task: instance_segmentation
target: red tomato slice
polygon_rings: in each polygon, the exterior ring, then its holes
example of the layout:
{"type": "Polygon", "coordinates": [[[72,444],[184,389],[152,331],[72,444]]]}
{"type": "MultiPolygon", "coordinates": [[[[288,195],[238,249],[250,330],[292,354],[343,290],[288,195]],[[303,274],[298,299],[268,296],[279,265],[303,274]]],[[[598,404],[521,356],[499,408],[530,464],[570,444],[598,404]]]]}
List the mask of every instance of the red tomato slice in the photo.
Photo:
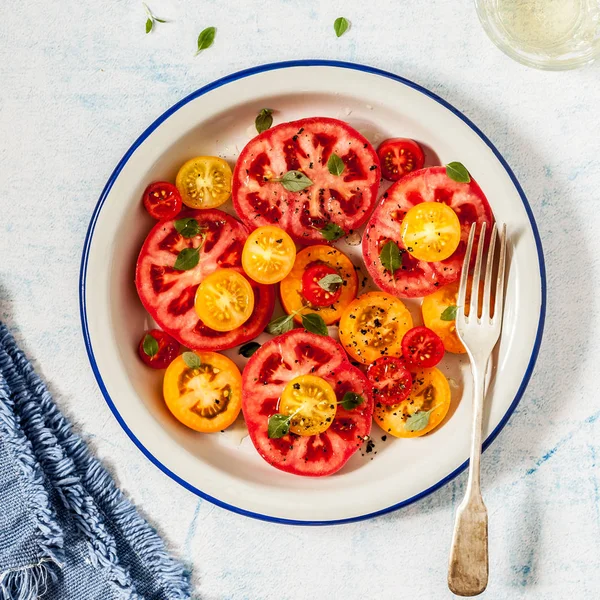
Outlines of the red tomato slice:
{"type": "Polygon", "coordinates": [[[423,167],[425,158],[422,148],[414,141],[407,138],[391,138],[383,141],[378,147],[377,152],[380,161],[382,172],[382,176],[389,181],[397,181],[410,172],[418,170],[423,167]]]}
{"type": "Polygon", "coordinates": [[[330,292],[324,289],[319,285],[319,281],[328,275],[339,275],[338,271],[329,265],[323,264],[314,264],[305,271],[302,277],[302,294],[312,305],[320,307],[329,306],[337,302],[341,295],[342,291],[342,284],[338,285],[334,291],[330,292]]]}
{"type": "Polygon", "coordinates": [[[324,239],[319,230],[329,223],[334,223],[347,232],[360,226],[366,221],[375,203],[380,179],[380,166],[375,150],[365,138],[345,123],[336,119],[316,117],[283,124],[264,132],[249,142],[240,154],[233,174],[232,197],[237,213],[249,228],[275,224],[300,243],[323,243],[324,239]],[[287,191],[281,183],[271,181],[292,170],[300,170],[314,183],[298,192],[287,191]],[[339,175],[331,174],[326,163],[334,152],[344,162],[344,171],[339,175]]]}
{"type": "Polygon", "coordinates": [[[158,329],[152,329],[145,334],[140,341],[138,348],[139,355],[143,362],[148,366],[155,369],[166,369],[179,353],[180,345],[178,341],[168,334],[158,329]],[[147,335],[155,340],[156,344],[155,346],[151,339],[147,339],[147,335]]]}
{"type": "Polygon", "coordinates": [[[242,408],[251,439],[258,452],[268,463],[281,470],[298,475],[311,476],[326,476],[338,471],[361,446],[365,437],[370,433],[373,405],[369,382],[361,371],[349,363],[341,346],[330,338],[297,329],[266,342],[250,359],[243,372],[243,401],[242,408]],[[300,436],[290,433],[278,439],[269,439],[268,434],[268,421],[270,416],[278,412],[279,399],[287,383],[296,377],[311,374],[322,378],[332,385],[339,403],[348,390],[362,395],[366,402],[351,410],[346,410],[339,404],[331,426],[323,433],[312,436],[300,436]]]}
{"type": "Polygon", "coordinates": [[[167,182],[156,182],[149,185],[146,189],[143,195],[143,204],[150,215],[157,220],[170,219],[175,217],[180,211],[182,207],[182,199],[177,187],[167,182]]]}
{"type": "Polygon", "coordinates": [[[403,358],[410,364],[422,368],[431,368],[436,366],[443,359],[445,350],[442,340],[437,334],[427,327],[419,326],[408,331],[404,336],[402,340],[402,352],[403,358]]]}
{"type": "Polygon", "coordinates": [[[434,292],[439,286],[454,282],[459,278],[471,224],[476,221],[479,231],[483,222],[487,222],[489,232],[493,221],[493,215],[487,199],[474,179],[468,184],[455,182],[446,175],[445,167],[431,167],[409,174],[390,187],[375,210],[366,227],[362,247],[366,267],[377,285],[386,292],[405,298],[422,297],[434,292]],[[444,202],[456,212],[461,225],[461,240],[456,251],[447,260],[431,263],[417,260],[407,252],[402,252],[402,266],[393,275],[382,266],[379,256],[381,249],[386,242],[392,240],[396,242],[401,250],[405,250],[400,234],[402,221],[410,208],[424,201],[444,202]]]}
{"type": "Polygon", "coordinates": [[[262,332],[269,321],[274,307],[274,288],[250,281],[255,295],[254,309],[250,317],[243,325],[229,332],[218,332],[206,326],[198,316],[194,307],[196,291],[202,279],[219,268],[231,268],[243,274],[241,255],[247,235],[247,229],[234,218],[217,209],[184,211],[178,218],[191,217],[197,220],[202,233],[192,238],[184,238],[175,228],[173,220],[159,222],[149,233],[139,254],[136,271],[136,284],[139,296],[144,306],[160,327],[189,348],[201,350],[222,350],[247,342],[262,332]],[[179,253],[185,248],[200,247],[199,262],[194,268],[182,271],[174,269],[174,265],[179,253]]]}
{"type": "Polygon", "coordinates": [[[410,394],[413,383],[411,374],[402,360],[397,357],[385,356],[378,359],[367,368],[367,376],[373,387],[373,398],[375,403],[379,403],[387,405],[394,405],[399,403],[406,399],[410,394]]]}

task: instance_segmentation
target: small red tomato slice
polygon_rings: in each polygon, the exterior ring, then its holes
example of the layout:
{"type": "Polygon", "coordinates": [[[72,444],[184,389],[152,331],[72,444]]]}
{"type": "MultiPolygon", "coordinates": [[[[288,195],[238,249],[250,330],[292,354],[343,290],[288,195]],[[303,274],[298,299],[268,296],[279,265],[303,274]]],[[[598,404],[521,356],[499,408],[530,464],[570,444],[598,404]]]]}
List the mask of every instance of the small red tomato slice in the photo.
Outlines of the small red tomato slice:
{"type": "Polygon", "coordinates": [[[179,355],[180,345],[172,336],[158,329],[154,329],[147,332],[142,338],[139,344],[138,350],[141,360],[148,366],[155,369],[164,369],[179,355]]]}
{"type": "Polygon", "coordinates": [[[179,213],[182,207],[182,198],[176,186],[167,182],[156,182],[149,185],[146,189],[143,196],[143,202],[146,209],[151,216],[157,220],[172,219],[179,213]]]}
{"type": "Polygon", "coordinates": [[[429,328],[423,326],[419,326],[408,331],[403,338],[402,343],[402,353],[405,360],[412,365],[424,368],[431,368],[437,365],[442,359],[444,355],[444,347],[441,338],[429,328]]]}
{"type": "Polygon", "coordinates": [[[406,138],[394,138],[383,141],[377,149],[377,153],[381,164],[382,176],[389,181],[397,181],[410,172],[423,168],[424,162],[424,153],[420,146],[413,140],[406,138]]]}
{"type": "Polygon", "coordinates": [[[400,358],[389,356],[385,356],[378,359],[367,368],[367,376],[373,387],[373,398],[375,403],[379,403],[387,405],[395,405],[405,400],[410,394],[412,387],[412,375],[400,358]]]}
{"type": "Polygon", "coordinates": [[[319,285],[319,281],[328,275],[339,275],[338,271],[329,265],[316,263],[307,268],[302,277],[302,294],[312,305],[320,307],[330,306],[338,300],[342,292],[342,285],[340,284],[331,292],[323,288],[319,285]]]}

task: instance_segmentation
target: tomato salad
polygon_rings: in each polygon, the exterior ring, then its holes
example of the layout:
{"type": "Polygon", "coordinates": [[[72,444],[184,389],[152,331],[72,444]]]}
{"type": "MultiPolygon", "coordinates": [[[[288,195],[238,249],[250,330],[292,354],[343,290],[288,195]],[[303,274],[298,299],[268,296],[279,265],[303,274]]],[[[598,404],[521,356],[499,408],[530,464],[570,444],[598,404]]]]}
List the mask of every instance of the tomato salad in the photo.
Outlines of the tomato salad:
{"type": "Polygon", "coordinates": [[[203,434],[224,431],[242,414],[252,442],[262,459],[278,469],[302,476],[325,476],[337,472],[370,438],[373,421],[383,430],[383,437],[412,438],[427,434],[445,421],[451,403],[450,383],[439,367],[446,353],[465,353],[455,328],[458,281],[471,224],[493,223],[492,211],[481,189],[461,163],[424,168],[425,154],[417,141],[404,138],[386,139],[376,151],[365,138],[346,123],[332,118],[313,117],[264,129],[246,145],[233,168],[222,158],[207,156],[190,157],[181,168],[174,182],[157,181],[148,185],[141,202],[156,222],[142,245],[136,265],[136,286],[141,302],[158,327],[142,333],[137,350],[147,367],[165,370],[163,392],[166,408],[184,425],[203,434]],[[379,290],[366,291],[358,276],[362,266],[345,254],[341,240],[359,237],[364,225],[362,252],[365,268],[379,290]],[[422,323],[416,323],[404,300],[422,297],[422,323]],[[235,348],[249,360],[242,370],[221,351],[235,348]],[[381,176],[393,183],[378,200],[381,176]],[[219,208],[232,197],[235,216],[219,208]],[[272,318],[278,298],[283,314],[272,318]],[[272,337],[261,344],[256,339],[265,332],[272,337]]]}

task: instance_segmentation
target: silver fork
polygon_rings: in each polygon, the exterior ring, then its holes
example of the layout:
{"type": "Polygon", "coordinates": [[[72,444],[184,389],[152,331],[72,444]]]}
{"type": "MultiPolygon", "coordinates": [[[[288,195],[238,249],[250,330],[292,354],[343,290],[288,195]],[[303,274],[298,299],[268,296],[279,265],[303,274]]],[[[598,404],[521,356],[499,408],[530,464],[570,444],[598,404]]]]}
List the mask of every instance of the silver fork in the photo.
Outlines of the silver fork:
{"type": "Polygon", "coordinates": [[[463,500],[457,510],[448,571],[448,586],[453,593],[462,596],[474,596],[483,592],[487,586],[489,566],[488,561],[488,522],[487,511],[481,494],[480,479],[480,461],[482,446],[483,413],[485,397],[485,375],[490,356],[499,338],[501,329],[503,309],[506,247],[506,224],[500,236],[500,252],[496,283],[493,316],[492,311],[492,284],[497,228],[493,226],[485,272],[483,299],[480,303],[480,286],[486,228],[485,222],[481,228],[472,281],[471,296],[468,317],[465,310],[470,267],[476,224],[472,224],[461,276],[457,306],[456,327],[458,335],[466,349],[470,360],[473,379],[473,415],[470,460],[467,489],[463,500]],[[481,318],[477,315],[481,304],[482,308],[481,318]]]}

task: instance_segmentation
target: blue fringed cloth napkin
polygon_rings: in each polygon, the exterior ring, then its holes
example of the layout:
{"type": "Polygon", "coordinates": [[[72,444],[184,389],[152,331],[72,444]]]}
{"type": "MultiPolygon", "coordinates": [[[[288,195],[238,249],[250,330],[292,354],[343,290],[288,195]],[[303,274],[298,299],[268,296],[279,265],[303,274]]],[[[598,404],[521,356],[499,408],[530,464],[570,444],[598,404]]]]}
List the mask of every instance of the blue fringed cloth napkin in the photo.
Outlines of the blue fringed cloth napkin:
{"type": "Polygon", "coordinates": [[[5,600],[173,600],[190,599],[189,573],[168,554],[161,539],[124,496],[97,459],[91,455],[85,443],[72,432],[70,424],[57,408],[45,386],[5,326],[0,322],[0,599],[5,600]]]}

